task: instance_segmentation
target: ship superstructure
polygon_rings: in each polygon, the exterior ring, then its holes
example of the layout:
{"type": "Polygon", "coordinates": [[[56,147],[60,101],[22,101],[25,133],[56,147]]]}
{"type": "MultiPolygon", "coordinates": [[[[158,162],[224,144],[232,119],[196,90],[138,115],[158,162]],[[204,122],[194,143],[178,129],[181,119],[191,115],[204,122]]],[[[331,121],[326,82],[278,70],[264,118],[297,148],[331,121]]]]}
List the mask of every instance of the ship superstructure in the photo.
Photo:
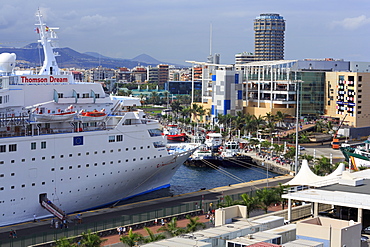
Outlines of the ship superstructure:
{"type": "Polygon", "coordinates": [[[0,54],[0,143],[0,226],[32,220],[34,215],[40,218],[50,216],[53,208],[45,209],[50,205],[54,206],[61,215],[107,205],[132,196],[169,186],[169,181],[176,171],[191,154],[197,146],[191,144],[168,147],[160,129],[158,121],[147,118],[143,111],[134,109],[140,105],[140,99],[106,95],[101,85],[96,83],[75,82],[72,75],[59,69],[56,62],[53,49],[57,35],[43,22],[42,15],[38,12],[38,22],[36,30],[40,35],[40,42],[44,48],[45,61],[41,71],[37,74],[14,72],[15,54],[0,54]]]}

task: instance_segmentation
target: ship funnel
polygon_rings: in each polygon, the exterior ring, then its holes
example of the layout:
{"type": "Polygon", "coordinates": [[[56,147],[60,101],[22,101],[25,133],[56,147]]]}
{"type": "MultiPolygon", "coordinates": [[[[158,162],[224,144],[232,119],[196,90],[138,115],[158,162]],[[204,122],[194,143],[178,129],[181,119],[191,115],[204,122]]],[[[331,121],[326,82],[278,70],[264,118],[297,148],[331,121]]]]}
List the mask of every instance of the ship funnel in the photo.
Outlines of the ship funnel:
{"type": "Polygon", "coordinates": [[[16,63],[16,54],[14,53],[1,53],[0,56],[0,74],[3,75],[9,75],[12,73],[16,63]]]}

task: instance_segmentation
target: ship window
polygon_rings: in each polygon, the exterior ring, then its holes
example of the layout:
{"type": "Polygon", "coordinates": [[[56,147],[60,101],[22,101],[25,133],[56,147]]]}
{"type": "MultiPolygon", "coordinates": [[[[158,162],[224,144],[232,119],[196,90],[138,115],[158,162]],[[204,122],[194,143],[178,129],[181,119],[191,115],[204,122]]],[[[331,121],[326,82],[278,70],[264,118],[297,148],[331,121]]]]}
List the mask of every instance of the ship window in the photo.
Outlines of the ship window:
{"type": "Polygon", "coordinates": [[[15,187],[16,186],[11,186],[11,189],[14,189],[15,187]]]}
{"type": "Polygon", "coordinates": [[[35,161],[35,158],[32,158],[32,161],[35,161]]]}
{"type": "Polygon", "coordinates": [[[60,155],[60,158],[63,158],[64,156],[65,155],[60,155]]]}
{"type": "Polygon", "coordinates": [[[122,142],[123,140],[123,135],[117,135],[116,138],[117,143],[118,142],[122,142]]]}
{"type": "Polygon", "coordinates": [[[4,174],[0,174],[0,177],[4,177],[4,174]]]}
{"type": "Polygon", "coordinates": [[[78,156],[81,156],[81,153],[78,153],[78,156]]]}
{"type": "Polygon", "coordinates": [[[11,160],[11,163],[15,163],[15,160],[11,160]]]}
{"type": "Polygon", "coordinates": [[[128,162],[128,159],[126,159],[126,162],[128,162]]]}
{"type": "Polygon", "coordinates": [[[109,142],[115,142],[115,136],[109,136],[109,142]]]}
{"type": "Polygon", "coordinates": [[[42,157],[42,160],[45,160],[45,157],[42,157]]]}
{"type": "Polygon", "coordinates": [[[162,131],[159,129],[149,129],[148,131],[150,136],[152,137],[157,136],[161,136],[162,135],[162,131]]]}
{"type": "Polygon", "coordinates": [[[121,160],[118,160],[118,163],[121,163],[121,160]]]}
{"type": "Polygon", "coordinates": [[[31,142],[31,150],[35,150],[36,148],[36,142],[31,142]]]}
{"type": "Polygon", "coordinates": [[[143,146],[141,146],[140,149],[143,149],[143,146]]]}
{"type": "Polygon", "coordinates": [[[9,152],[13,152],[17,151],[17,144],[10,144],[9,147],[9,152]]]}
{"type": "Polygon", "coordinates": [[[86,155],[89,155],[89,152],[86,152],[86,155]]]}
{"type": "Polygon", "coordinates": [[[55,171],[55,168],[51,168],[51,171],[55,171]]]}
{"type": "Polygon", "coordinates": [[[121,152],[121,149],[118,149],[118,152],[121,152]]]}
{"type": "Polygon", "coordinates": [[[95,151],[94,154],[97,154],[97,151],[95,151]]]}
{"type": "Polygon", "coordinates": [[[89,167],[89,164],[86,164],[86,167],[89,167]]]}
{"type": "Polygon", "coordinates": [[[133,150],[136,150],[136,147],[133,147],[133,150]]]}
{"type": "Polygon", "coordinates": [[[44,142],[41,142],[41,149],[46,149],[46,141],[42,141],[44,142]]]}
{"type": "Polygon", "coordinates": [[[72,169],[72,166],[69,166],[69,169],[72,169]]]}
{"type": "Polygon", "coordinates": [[[78,165],[78,168],[81,168],[81,165],[78,165]]]}
{"type": "Polygon", "coordinates": [[[94,166],[97,166],[97,163],[94,163],[94,166]]]}
{"type": "Polygon", "coordinates": [[[0,187],[0,190],[4,190],[4,187],[0,187]]]}
{"type": "Polygon", "coordinates": [[[23,162],[25,162],[25,159],[20,160],[23,162]]]}
{"type": "Polygon", "coordinates": [[[11,176],[15,176],[15,173],[11,173],[11,176]]]}
{"type": "Polygon", "coordinates": [[[55,157],[56,156],[51,156],[51,159],[54,159],[55,157]]]}
{"type": "Polygon", "coordinates": [[[0,152],[6,152],[6,145],[0,145],[0,152]]]}
{"type": "Polygon", "coordinates": [[[45,182],[42,182],[42,185],[45,185],[45,182]]]}
{"type": "Polygon", "coordinates": [[[127,151],[130,149],[126,148],[126,152],[127,151]]]}
{"type": "Polygon", "coordinates": [[[147,146],[148,149],[150,149],[150,146],[147,146]]]}
{"type": "Polygon", "coordinates": [[[25,186],[25,184],[21,184],[23,185],[20,187],[24,188],[25,186]]]}
{"type": "Polygon", "coordinates": [[[63,170],[65,168],[61,167],[60,166],[60,170],[63,170]]]}
{"type": "Polygon", "coordinates": [[[35,186],[35,183],[30,184],[33,186],[35,186]]]}
{"type": "Polygon", "coordinates": [[[115,162],[111,161],[110,160],[110,164],[113,164],[115,162]]]}
{"type": "Polygon", "coordinates": [[[70,154],[69,153],[69,157],[72,157],[74,155],[70,154]]]}
{"type": "Polygon", "coordinates": [[[102,162],[102,165],[105,165],[105,162],[102,162]]]}
{"type": "Polygon", "coordinates": [[[0,161],[0,164],[4,164],[4,161],[0,161]]]}

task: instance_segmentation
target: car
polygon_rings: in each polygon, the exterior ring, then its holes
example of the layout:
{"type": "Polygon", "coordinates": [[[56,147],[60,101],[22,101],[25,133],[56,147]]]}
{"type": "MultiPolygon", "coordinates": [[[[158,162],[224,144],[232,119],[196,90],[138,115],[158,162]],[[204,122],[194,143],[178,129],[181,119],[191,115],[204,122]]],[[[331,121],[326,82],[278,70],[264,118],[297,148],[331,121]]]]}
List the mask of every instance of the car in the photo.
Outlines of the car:
{"type": "Polygon", "coordinates": [[[365,236],[362,235],[361,238],[361,242],[367,242],[369,239],[369,237],[365,236]]]}
{"type": "Polygon", "coordinates": [[[368,226],[362,229],[362,233],[366,234],[370,234],[370,226],[368,226]]]}
{"type": "Polygon", "coordinates": [[[305,151],[305,147],[301,146],[299,146],[299,150],[303,151],[304,149],[305,151]]]}

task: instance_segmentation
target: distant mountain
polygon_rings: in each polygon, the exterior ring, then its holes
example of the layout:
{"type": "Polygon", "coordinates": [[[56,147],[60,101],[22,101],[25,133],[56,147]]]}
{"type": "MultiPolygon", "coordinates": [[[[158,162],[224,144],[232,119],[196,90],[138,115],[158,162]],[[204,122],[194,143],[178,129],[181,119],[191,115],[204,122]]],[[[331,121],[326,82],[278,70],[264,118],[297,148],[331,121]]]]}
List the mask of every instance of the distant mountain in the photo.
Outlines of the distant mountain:
{"type": "Polygon", "coordinates": [[[161,62],[146,54],[142,54],[140,55],[135,57],[130,60],[132,61],[136,61],[144,63],[153,64],[163,64],[163,62],[161,62]]]}
{"type": "MultiPolygon", "coordinates": [[[[100,66],[107,68],[113,68],[113,69],[121,67],[133,68],[139,65],[144,66],[149,66],[147,65],[155,66],[159,64],[163,64],[165,62],[161,62],[145,54],[140,55],[132,59],[126,59],[112,58],[101,55],[95,52],[80,53],[70,48],[56,48],[55,51],[60,55],[56,58],[60,68],[69,68],[73,67],[76,68],[87,69],[94,68],[100,66]]],[[[17,60],[18,66],[27,68],[28,67],[32,67],[41,66],[44,59],[44,55],[40,46],[36,43],[32,43],[22,48],[6,47],[0,47],[0,53],[8,52],[9,53],[15,53],[17,56],[17,60]]]]}

